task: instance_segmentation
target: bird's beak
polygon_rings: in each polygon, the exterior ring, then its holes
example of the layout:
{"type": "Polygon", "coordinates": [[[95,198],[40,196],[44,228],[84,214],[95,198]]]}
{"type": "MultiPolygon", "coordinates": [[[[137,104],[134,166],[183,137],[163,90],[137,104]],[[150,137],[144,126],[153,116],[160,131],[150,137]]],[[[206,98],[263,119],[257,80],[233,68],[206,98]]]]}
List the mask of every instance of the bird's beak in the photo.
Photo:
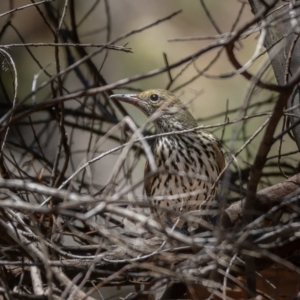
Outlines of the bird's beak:
{"type": "Polygon", "coordinates": [[[114,94],[109,97],[110,99],[114,99],[127,103],[137,106],[140,106],[142,101],[138,98],[136,94],[114,94]]]}

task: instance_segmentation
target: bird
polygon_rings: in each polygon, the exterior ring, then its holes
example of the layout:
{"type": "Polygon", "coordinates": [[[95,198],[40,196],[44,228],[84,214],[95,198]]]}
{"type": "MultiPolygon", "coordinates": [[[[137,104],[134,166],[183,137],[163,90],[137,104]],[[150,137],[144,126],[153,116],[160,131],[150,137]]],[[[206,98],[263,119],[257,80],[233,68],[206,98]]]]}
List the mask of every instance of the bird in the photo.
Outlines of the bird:
{"type": "MultiPolygon", "coordinates": [[[[110,98],[133,105],[139,109],[149,118],[153,121],[157,135],[151,147],[153,158],[158,171],[153,173],[148,159],[145,164],[144,175],[144,190],[149,201],[153,218],[159,221],[161,225],[170,227],[186,235],[190,235],[201,227],[201,222],[189,222],[188,217],[190,213],[208,224],[213,224],[210,212],[204,215],[203,211],[209,211],[210,204],[216,202],[216,189],[215,182],[223,169],[225,165],[224,152],[218,139],[211,133],[197,128],[198,124],[183,102],[174,94],[166,90],[160,89],[150,89],[137,94],[112,94],[110,98]],[[175,133],[182,131],[184,133],[175,133]]],[[[212,226],[207,226],[212,230],[212,226]]]]}

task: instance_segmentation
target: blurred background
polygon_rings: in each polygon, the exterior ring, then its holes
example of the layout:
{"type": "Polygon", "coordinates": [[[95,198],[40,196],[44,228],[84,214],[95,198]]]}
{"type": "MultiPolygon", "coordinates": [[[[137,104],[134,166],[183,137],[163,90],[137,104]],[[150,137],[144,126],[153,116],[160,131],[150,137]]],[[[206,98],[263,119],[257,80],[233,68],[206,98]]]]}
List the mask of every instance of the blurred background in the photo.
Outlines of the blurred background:
{"type": "MultiPolygon", "coordinates": [[[[113,40],[129,32],[143,27],[167,16],[176,11],[183,10],[177,16],[160,24],[122,40],[119,44],[132,48],[133,53],[128,54],[109,50],[106,57],[105,53],[93,57],[93,61],[106,79],[108,83],[165,66],[164,53],[170,64],[180,60],[211,44],[213,40],[174,42],[170,40],[178,38],[213,36],[219,34],[212,25],[199,1],[153,1],[149,2],[144,0],[139,1],[129,0],[122,1],[113,0],[109,1],[74,1],[78,31],[81,43],[105,43],[113,40]],[[109,32],[106,28],[109,22],[109,32]],[[109,21],[107,16],[109,12],[109,21]]],[[[219,49],[214,49],[200,57],[184,71],[172,85],[170,89],[179,91],[186,100],[193,98],[194,94],[203,90],[203,96],[193,102],[193,111],[195,116],[200,118],[219,112],[223,112],[228,98],[231,108],[241,104],[246,92],[247,83],[239,76],[227,79],[213,79],[200,76],[189,84],[180,89],[182,85],[205,69],[209,63],[215,56],[219,49]]],[[[20,34],[26,43],[42,43],[53,42],[53,36],[42,17],[34,6],[14,12],[11,22],[15,28],[9,28],[1,37],[2,45],[9,44],[21,43],[20,34]]],[[[40,67],[33,61],[25,47],[20,48],[10,48],[10,52],[18,68],[19,84],[19,98],[23,98],[30,93],[33,77],[40,71],[40,67]]],[[[231,32],[242,5],[236,0],[223,1],[211,0],[206,3],[207,8],[216,22],[222,33],[231,32]]],[[[54,47],[36,47],[30,49],[36,57],[49,72],[55,70],[54,47]]],[[[139,90],[153,88],[166,88],[169,82],[168,74],[163,74],[130,85],[139,90]]],[[[208,74],[217,77],[233,69],[223,52],[217,63],[210,68],[208,74]]],[[[242,62],[250,58],[255,48],[254,37],[244,42],[238,55],[242,62]]],[[[1,1],[0,6],[2,14],[14,8],[20,7],[32,3],[29,1],[1,1]]],[[[246,5],[240,17],[239,24],[243,24],[251,18],[250,6],[246,5]]],[[[64,49],[60,47],[61,69],[68,65],[66,54],[64,49]]],[[[64,1],[54,1],[50,4],[61,13],[63,9],[64,1]]],[[[70,18],[67,10],[64,23],[70,27],[70,18]]],[[[181,67],[171,71],[173,77],[180,73],[181,67]]],[[[1,18],[1,23],[3,27],[10,15],[1,18]]],[[[70,89],[78,90],[75,82],[70,82],[70,89]]],[[[38,80],[40,84],[45,78],[41,75],[38,80]]],[[[89,52],[95,50],[87,48],[89,52]]]]}

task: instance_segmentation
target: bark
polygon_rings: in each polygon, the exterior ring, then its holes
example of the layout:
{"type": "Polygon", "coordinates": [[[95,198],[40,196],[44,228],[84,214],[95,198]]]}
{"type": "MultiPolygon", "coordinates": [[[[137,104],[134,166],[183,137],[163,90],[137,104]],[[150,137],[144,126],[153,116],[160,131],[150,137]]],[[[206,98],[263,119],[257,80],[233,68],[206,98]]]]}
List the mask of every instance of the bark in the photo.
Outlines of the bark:
{"type": "MultiPolygon", "coordinates": [[[[267,49],[271,64],[276,78],[279,85],[285,85],[291,81],[299,69],[300,63],[300,43],[298,39],[300,14],[300,7],[296,8],[293,8],[291,2],[283,1],[275,1],[276,3],[274,7],[265,19],[268,24],[272,24],[272,26],[266,26],[267,33],[264,46],[267,49]]],[[[295,140],[299,150],[300,148],[300,127],[299,123],[300,109],[300,91],[298,85],[297,85],[294,90],[288,101],[287,108],[292,116],[289,117],[290,122],[294,128],[292,129],[295,140]]],[[[267,0],[263,1],[259,0],[248,0],[254,15],[257,15],[261,10],[265,8],[265,4],[273,5],[274,0],[267,0]]]]}

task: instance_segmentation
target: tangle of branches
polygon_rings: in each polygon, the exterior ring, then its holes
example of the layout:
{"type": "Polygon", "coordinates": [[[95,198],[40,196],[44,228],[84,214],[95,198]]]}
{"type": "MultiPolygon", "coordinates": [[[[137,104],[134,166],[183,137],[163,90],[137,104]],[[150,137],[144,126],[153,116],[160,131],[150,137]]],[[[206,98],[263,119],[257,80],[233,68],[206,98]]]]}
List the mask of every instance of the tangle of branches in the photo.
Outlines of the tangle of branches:
{"type": "MultiPolygon", "coordinates": [[[[149,3],[149,11],[138,1],[132,0],[117,4],[110,0],[78,1],[31,0],[22,4],[12,1],[0,5],[1,106],[0,111],[1,150],[0,159],[0,299],[213,299],[296,299],[299,291],[299,226],[299,151],[300,143],[299,110],[300,50],[298,41],[300,9],[297,1],[251,0],[247,1],[231,0],[227,4],[231,13],[226,16],[226,31],[222,25],[222,14],[216,1],[187,1],[179,11],[175,5],[160,4],[161,10],[149,3]],[[223,104],[197,120],[199,124],[193,131],[204,129],[216,133],[227,153],[225,168],[216,184],[219,191],[216,223],[211,229],[189,236],[161,224],[151,217],[148,198],[142,193],[144,156],[157,134],[153,130],[152,123],[139,121],[128,108],[108,97],[117,91],[136,93],[144,89],[148,83],[159,85],[150,88],[162,88],[187,98],[191,107],[196,107],[209,91],[198,87],[200,81],[213,82],[212,87],[237,79],[243,86],[243,94],[239,93],[240,102],[235,101],[222,90],[223,104]],[[198,8],[197,22],[205,18],[209,33],[194,36],[178,29],[191,17],[190,4],[198,8]],[[173,57],[160,42],[140,48],[145,50],[142,60],[135,47],[134,38],[147,40],[155,30],[170,47],[185,47],[173,57]],[[30,19],[35,24],[33,42],[28,31],[31,25],[23,21],[30,19]],[[127,21],[134,16],[142,23],[122,23],[125,13],[127,21]],[[179,35],[171,37],[167,30],[172,23],[179,35]],[[128,32],[115,34],[123,26],[128,32]],[[154,58],[155,50],[161,55],[161,60],[154,58]]],[[[200,221],[190,216],[193,222],[200,221]]]]}

